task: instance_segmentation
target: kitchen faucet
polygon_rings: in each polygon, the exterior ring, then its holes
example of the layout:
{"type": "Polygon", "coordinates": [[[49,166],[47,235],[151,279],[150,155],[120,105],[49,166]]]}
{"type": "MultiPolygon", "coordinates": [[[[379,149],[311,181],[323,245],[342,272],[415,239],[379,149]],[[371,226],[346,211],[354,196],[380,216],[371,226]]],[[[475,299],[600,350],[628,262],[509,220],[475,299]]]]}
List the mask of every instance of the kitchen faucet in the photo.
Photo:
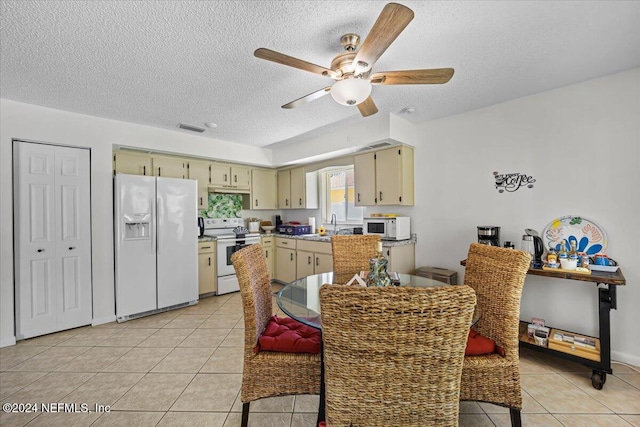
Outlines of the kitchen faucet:
{"type": "Polygon", "coordinates": [[[332,213],[331,218],[330,224],[334,225],[333,226],[333,233],[335,236],[337,229],[337,217],[335,213],[332,213]]]}

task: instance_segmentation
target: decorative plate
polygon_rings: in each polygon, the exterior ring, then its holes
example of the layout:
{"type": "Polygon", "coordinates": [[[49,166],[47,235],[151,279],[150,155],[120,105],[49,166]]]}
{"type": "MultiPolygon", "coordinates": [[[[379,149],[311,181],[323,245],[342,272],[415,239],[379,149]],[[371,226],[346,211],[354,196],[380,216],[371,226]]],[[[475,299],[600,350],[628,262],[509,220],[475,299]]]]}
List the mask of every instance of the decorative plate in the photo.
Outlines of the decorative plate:
{"type": "Polygon", "coordinates": [[[547,249],[551,248],[559,251],[562,240],[566,239],[569,246],[571,241],[576,241],[578,252],[584,252],[588,255],[594,255],[605,250],[607,245],[607,236],[603,228],[592,221],[583,217],[569,215],[555,219],[545,227],[542,236],[543,241],[547,249]]]}

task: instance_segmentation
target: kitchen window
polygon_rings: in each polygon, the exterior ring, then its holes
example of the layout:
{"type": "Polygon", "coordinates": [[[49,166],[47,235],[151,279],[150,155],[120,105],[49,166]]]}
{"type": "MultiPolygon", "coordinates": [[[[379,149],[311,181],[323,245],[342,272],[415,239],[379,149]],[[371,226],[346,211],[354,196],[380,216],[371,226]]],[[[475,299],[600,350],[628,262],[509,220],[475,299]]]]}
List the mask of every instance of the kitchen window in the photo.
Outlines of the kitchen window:
{"type": "Polygon", "coordinates": [[[329,223],[335,212],[338,224],[362,224],[364,211],[364,207],[355,207],[354,171],[353,165],[344,167],[328,169],[323,172],[323,194],[324,222],[329,223]]]}

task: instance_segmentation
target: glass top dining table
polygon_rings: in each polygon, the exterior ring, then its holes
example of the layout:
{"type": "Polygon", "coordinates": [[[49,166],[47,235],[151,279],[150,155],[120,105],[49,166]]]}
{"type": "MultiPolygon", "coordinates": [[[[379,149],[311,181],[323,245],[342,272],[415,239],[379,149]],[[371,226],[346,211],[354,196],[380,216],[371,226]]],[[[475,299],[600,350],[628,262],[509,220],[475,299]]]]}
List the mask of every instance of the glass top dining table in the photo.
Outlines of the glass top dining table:
{"type": "MultiPolygon", "coordinates": [[[[280,309],[286,314],[292,318],[314,328],[321,329],[319,290],[323,284],[333,284],[333,273],[329,272],[310,276],[299,279],[287,285],[278,292],[277,297],[277,303],[280,309]]],[[[446,283],[424,277],[406,274],[399,274],[400,282],[397,286],[420,287],[429,287],[452,286],[446,283]]],[[[356,284],[352,286],[360,286],[356,284]]]]}

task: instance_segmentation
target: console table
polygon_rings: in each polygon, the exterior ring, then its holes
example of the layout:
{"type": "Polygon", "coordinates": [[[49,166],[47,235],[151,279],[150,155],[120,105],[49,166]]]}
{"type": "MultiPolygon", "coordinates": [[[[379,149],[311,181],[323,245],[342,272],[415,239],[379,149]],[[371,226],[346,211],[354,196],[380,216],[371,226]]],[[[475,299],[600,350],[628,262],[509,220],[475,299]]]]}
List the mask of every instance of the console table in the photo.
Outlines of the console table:
{"type": "MultiPolygon", "coordinates": [[[[548,270],[529,268],[527,275],[546,277],[550,278],[581,281],[586,284],[593,284],[598,291],[599,337],[588,337],[595,339],[599,344],[599,348],[590,354],[577,347],[568,344],[565,348],[554,349],[536,344],[533,340],[527,337],[527,322],[520,322],[520,343],[524,347],[543,352],[568,360],[580,363],[593,369],[591,378],[593,387],[599,390],[603,388],[606,381],[606,374],[612,374],[611,365],[610,310],[617,309],[617,286],[626,285],[626,280],[620,268],[615,272],[592,271],[591,274],[584,274],[561,271],[548,270]]],[[[467,260],[462,260],[461,265],[465,265],[467,260]]]]}

